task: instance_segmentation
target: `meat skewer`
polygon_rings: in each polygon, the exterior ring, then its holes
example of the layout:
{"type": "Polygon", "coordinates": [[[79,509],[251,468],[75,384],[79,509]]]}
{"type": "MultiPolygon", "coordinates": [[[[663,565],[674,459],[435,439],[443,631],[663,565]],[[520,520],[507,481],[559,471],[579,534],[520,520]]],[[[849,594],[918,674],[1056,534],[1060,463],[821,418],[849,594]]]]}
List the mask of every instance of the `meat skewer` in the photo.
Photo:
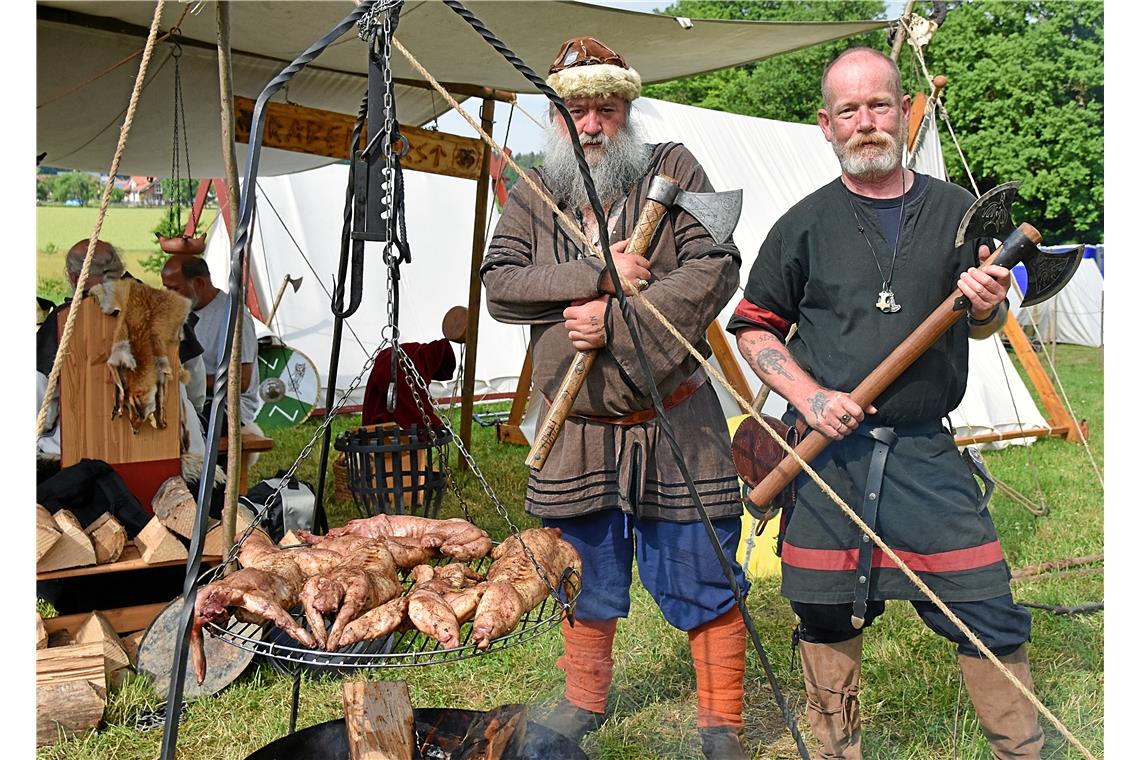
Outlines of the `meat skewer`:
{"type": "Polygon", "coordinates": [[[513,630],[525,614],[537,606],[545,599],[551,587],[561,583],[564,571],[571,569],[580,575],[581,559],[573,546],[561,538],[561,530],[556,528],[534,528],[510,537],[491,552],[493,562],[487,573],[487,587],[479,601],[474,620],[472,639],[478,648],[485,651],[493,640],[513,630]],[[534,558],[534,562],[524,549],[524,544],[534,558]],[[545,579],[536,570],[536,562],[545,579]]]}

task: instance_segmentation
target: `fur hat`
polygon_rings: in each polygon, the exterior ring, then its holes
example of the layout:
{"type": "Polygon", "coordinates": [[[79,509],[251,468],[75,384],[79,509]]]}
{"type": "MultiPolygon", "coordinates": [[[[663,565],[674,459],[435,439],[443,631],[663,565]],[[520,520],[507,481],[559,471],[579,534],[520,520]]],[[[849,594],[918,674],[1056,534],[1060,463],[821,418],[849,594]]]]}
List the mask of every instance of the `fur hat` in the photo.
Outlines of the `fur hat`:
{"type": "Polygon", "coordinates": [[[562,99],[578,97],[606,97],[614,95],[631,102],[640,95],[641,78],[637,71],[628,65],[623,57],[593,37],[578,37],[569,40],[563,44],[550,67],[547,83],[562,99]]]}

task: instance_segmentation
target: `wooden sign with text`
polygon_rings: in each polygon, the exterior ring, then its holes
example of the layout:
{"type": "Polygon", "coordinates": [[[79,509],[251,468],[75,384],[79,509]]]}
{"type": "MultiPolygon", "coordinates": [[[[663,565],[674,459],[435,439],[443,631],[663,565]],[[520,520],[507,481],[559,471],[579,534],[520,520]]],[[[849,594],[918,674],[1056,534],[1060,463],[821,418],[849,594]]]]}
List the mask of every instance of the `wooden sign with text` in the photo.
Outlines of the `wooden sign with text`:
{"type": "MultiPolygon", "coordinates": [[[[266,108],[263,146],[344,160],[348,158],[355,117],[335,112],[286,104],[270,102],[266,108]]],[[[481,140],[401,125],[400,132],[408,141],[408,152],[401,158],[402,168],[475,180],[480,176],[484,146],[481,140]]],[[[249,144],[255,100],[235,96],[235,141],[249,144]]]]}

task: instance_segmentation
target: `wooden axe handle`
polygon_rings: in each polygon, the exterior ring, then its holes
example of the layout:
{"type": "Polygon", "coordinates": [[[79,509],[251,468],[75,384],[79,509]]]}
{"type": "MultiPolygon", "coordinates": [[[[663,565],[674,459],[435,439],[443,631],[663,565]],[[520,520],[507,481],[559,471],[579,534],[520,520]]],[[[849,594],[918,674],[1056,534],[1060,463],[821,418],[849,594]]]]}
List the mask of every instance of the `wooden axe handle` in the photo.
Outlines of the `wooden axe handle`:
{"type": "MultiPolygon", "coordinates": [[[[537,431],[533,446],[525,461],[528,466],[537,470],[542,470],[550,450],[557,438],[575,400],[596,357],[597,350],[577,351],[554,397],[545,419],[537,431]]],[[[667,210],[666,206],[652,199],[647,199],[625,250],[626,254],[644,255],[648,249],[656,227],[667,210]]],[[[621,283],[614,283],[615,289],[621,287],[621,283]]]]}
{"type": "MultiPolygon", "coordinates": [[[[965,314],[966,308],[955,308],[956,301],[963,295],[957,287],[936,309],[848,395],[865,409],[888,387],[944,333],[965,314]]],[[[800,473],[801,467],[791,456],[786,456],[749,494],[748,498],[754,505],[765,507],[800,473]]],[[[810,463],[831,441],[813,428],[794,450],[805,462],[810,463]]],[[[1040,245],[1041,234],[1029,224],[1023,224],[1018,228],[1036,245],[1040,245]]],[[[1003,251],[1003,246],[999,246],[984,263],[994,263],[1003,251]]]]}

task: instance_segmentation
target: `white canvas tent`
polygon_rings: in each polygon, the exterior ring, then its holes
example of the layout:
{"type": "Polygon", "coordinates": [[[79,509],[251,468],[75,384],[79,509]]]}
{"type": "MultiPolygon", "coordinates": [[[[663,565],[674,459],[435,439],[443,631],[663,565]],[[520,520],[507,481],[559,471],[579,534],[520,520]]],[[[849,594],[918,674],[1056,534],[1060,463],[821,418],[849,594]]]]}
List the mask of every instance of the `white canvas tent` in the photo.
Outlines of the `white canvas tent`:
{"type": "MultiPolygon", "coordinates": [[[[1085,257],[1073,277],[1057,295],[1043,303],[1015,311],[1020,324],[1044,343],[1062,343],[1096,347],[1103,346],[1103,317],[1104,305],[1103,294],[1104,278],[1094,259],[1085,257]]],[[[1011,305],[1020,303],[1019,293],[1011,291],[1011,305]]]]}
{"type": "MultiPolygon", "coordinates": [[[[743,256],[742,283],[769,228],[784,211],[811,191],[839,175],[838,162],[816,126],[753,118],[643,98],[637,102],[641,121],[651,141],[680,140],[695,153],[717,189],[743,188],[745,205],[734,238],[743,256]]],[[[299,293],[287,293],[277,313],[281,339],[310,356],[326,378],[331,321],[326,296],[337,261],[347,167],[335,166],[285,177],[260,179],[257,229],[252,237],[251,271],[264,300],[277,291],[286,274],[308,278],[299,293]]],[[[428,340],[438,338],[440,318],[449,305],[465,302],[467,282],[466,254],[475,205],[469,185],[460,180],[409,173],[407,193],[408,233],[414,263],[403,268],[400,323],[402,340],[428,340]]],[[[966,397],[951,419],[960,433],[1003,432],[1046,425],[997,338],[971,344],[971,374],[966,397]]],[[[525,353],[526,330],[494,322],[484,311],[480,320],[477,394],[514,390],[525,353]]],[[[373,251],[366,266],[366,297],[359,313],[348,321],[360,342],[346,332],[338,386],[344,388],[379,342],[386,312],[384,269],[373,251]]],[[[935,174],[943,176],[936,132],[928,129],[918,160],[929,162],[935,174]]],[[[214,274],[224,273],[228,255],[223,235],[211,234],[210,261],[214,274]]],[[[785,402],[772,395],[766,407],[769,413],[781,413],[785,402]]],[[[728,414],[738,414],[735,402],[722,390],[722,402],[728,414]]],[[[725,324],[736,300],[720,316],[725,324]]],[[[746,370],[755,392],[759,382],[746,370]]]]}

